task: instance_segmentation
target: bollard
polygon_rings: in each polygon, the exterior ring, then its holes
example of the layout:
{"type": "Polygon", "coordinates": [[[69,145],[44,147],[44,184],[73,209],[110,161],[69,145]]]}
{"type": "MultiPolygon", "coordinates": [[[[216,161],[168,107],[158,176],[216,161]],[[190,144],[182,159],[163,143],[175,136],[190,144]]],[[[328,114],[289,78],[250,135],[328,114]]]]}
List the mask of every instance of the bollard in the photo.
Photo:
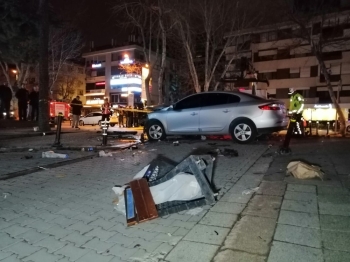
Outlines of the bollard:
{"type": "Polygon", "coordinates": [[[105,146],[107,145],[107,131],[109,123],[109,121],[105,120],[104,120],[101,126],[102,126],[103,131],[102,135],[103,137],[102,141],[102,145],[105,146]]]}
{"type": "Polygon", "coordinates": [[[55,141],[53,145],[53,147],[60,147],[62,146],[60,142],[61,128],[63,117],[63,113],[61,112],[60,111],[57,117],[57,125],[55,141]]]}
{"type": "Polygon", "coordinates": [[[309,132],[310,134],[308,135],[312,136],[312,121],[309,121],[309,132]]]}
{"type": "Polygon", "coordinates": [[[316,136],[320,135],[319,134],[318,132],[319,126],[319,121],[316,121],[316,136]]]}
{"type": "Polygon", "coordinates": [[[327,122],[327,133],[325,134],[329,135],[329,130],[330,122],[327,122]]]}

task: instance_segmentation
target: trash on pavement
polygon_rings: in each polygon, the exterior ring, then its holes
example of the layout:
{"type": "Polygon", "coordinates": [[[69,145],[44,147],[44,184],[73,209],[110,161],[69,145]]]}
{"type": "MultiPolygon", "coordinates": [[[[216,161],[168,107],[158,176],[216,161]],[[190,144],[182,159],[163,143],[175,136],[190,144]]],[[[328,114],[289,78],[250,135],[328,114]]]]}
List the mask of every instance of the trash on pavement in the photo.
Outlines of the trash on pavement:
{"type": "Polygon", "coordinates": [[[3,198],[6,199],[7,197],[13,195],[10,193],[6,192],[4,193],[3,194],[3,198]]]}
{"type": "Polygon", "coordinates": [[[179,146],[179,141],[176,141],[174,142],[173,143],[174,146],[179,146]]]}
{"type": "Polygon", "coordinates": [[[100,151],[99,152],[99,157],[111,157],[114,155],[111,153],[112,152],[106,153],[102,150],[100,151]]]}
{"type": "Polygon", "coordinates": [[[33,127],[33,131],[35,132],[39,131],[39,127],[33,127]]]}
{"type": "Polygon", "coordinates": [[[292,174],[295,178],[302,179],[309,179],[313,178],[318,177],[322,180],[323,180],[324,174],[321,170],[321,168],[317,166],[313,165],[310,165],[301,161],[291,161],[287,166],[287,174],[292,174]]]}
{"type": "Polygon", "coordinates": [[[159,172],[161,167],[167,169],[161,161],[156,159],[152,161],[134,176],[133,180],[124,186],[116,186],[112,188],[115,194],[114,202],[116,210],[126,216],[127,224],[129,226],[156,218],[162,216],[181,211],[190,209],[194,209],[193,212],[197,214],[202,211],[201,206],[216,203],[212,182],[213,161],[210,155],[191,155],[176,166],[172,165],[172,169],[163,175],[159,172]]]}
{"type": "Polygon", "coordinates": [[[242,195],[248,195],[253,194],[253,193],[258,191],[259,189],[259,187],[256,187],[251,189],[247,189],[243,191],[242,190],[242,195]]]}
{"type": "Polygon", "coordinates": [[[206,140],[207,139],[205,135],[204,137],[202,134],[201,139],[202,140],[206,140]]]}
{"type": "Polygon", "coordinates": [[[34,150],[32,149],[28,149],[29,152],[32,152],[34,150]]]}
{"type": "Polygon", "coordinates": [[[68,155],[66,154],[55,153],[54,151],[45,151],[47,152],[42,152],[42,158],[68,158],[68,155]]]}
{"type": "Polygon", "coordinates": [[[32,155],[28,156],[27,154],[25,157],[25,159],[32,159],[34,157],[32,155]]]}

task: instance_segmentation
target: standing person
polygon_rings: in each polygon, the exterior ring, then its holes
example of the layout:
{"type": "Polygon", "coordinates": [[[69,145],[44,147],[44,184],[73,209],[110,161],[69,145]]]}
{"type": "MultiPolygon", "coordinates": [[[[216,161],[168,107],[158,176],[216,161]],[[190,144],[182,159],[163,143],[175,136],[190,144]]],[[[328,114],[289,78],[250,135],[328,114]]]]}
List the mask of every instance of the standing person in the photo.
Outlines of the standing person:
{"type": "Polygon", "coordinates": [[[124,127],[124,114],[123,110],[118,110],[118,115],[119,113],[118,118],[119,127],[124,127]]]}
{"type": "Polygon", "coordinates": [[[105,98],[104,101],[104,103],[101,108],[102,110],[102,117],[101,122],[103,122],[105,120],[109,121],[111,113],[110,107],[110,103],[108,102],[108,98],[105,98]]]}
{"type": "Polygon", "coordinates": [[[1,118],[2,120],[4,111],[5,111],[6,115],[6,119],[10,119],[10,106],[12,98],[12,92],[10,88],[4,82],[4,84],[0,86],[0,120],[1,118]]]}
{"type": "Polygon", "coordinates": [[[27,119],[27,115],[28,97],[29,93],[26,89],[23,83],[21,87],[21,88],[17,91],[15,95],[18,100],[19,119],[21,121],[26,121],[27,119]]]}
{"type": "Polygon", "coordinates": [[[39,100],[39,96],[38,87],[36,86],[35,85],[32,91],[29,95],[29,104],[31,107],[31,121],[38,121],[38,112],[39,100]]]}
{"type": "Polygon", "coordinates": [[[72,124],[72,128],[74,128],[79,129],[78,125],[79,123],[79,119],[81,114],[82,106],[83,108],[82,103],[79,96],[75,96],[77,97],[73,99],[70,105],[71,105],[72,109],[73,119],[72,124]]]}

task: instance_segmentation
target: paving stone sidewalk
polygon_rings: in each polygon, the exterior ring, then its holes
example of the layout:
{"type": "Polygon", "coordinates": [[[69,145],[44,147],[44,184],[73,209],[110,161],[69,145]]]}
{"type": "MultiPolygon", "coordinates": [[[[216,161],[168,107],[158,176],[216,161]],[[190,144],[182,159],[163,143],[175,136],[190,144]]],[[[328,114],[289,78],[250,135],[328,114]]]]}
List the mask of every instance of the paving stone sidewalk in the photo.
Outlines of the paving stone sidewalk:
{"type": "MultiPolygon", "coordinates": [[[[179,250],[189,242],[198,247],[189,253],[200,255],[200,260],[195,261],[210,261],[229,232],[231,227],[244,207],[244,203],[233,203],[224,200],[225,195],[240,178],[243,188],[245,179],[241,178],[247,171],[267,149],[266,145],[233,145],[232,142],[219,142],[214,146],[209,146],[205,140],[191,143],[182,143],[176,147],[169,143],[163,142],[150,144],[136,151],[123,151],[114,153],[114,157],[103,157],[55,168],[0,182],[1,197],[0,202],[0,262],[17,261],[77,261],[81,262],[98,261],[164,261],[162,260],[175,261],[179,250]],[[112,188],[115,184],[121,185],[130,181],[135,174],[159,154],[161,154],[178,163],[193,151],[205,146],[202,152],[209,152],[221,144],[225,146],[229,145],[239,151],[239,157],[231,157],[217,156],[214,180],[217,187],[221,189],[219,195],[220,201],[214,206],[205,206],[195,214],[185,211],[160,218],[132,227],[125,227],[125,217],[114,210],[112,188]],[[218,218],[223,222],[217,225],[218,218]],[[209,237],[207,241],[202,242],[205,237],[209,237]],[[204,248],[203,252],[195,252],[204,248]]],[[[267,169],[269,160],[264,158],[262,165],[267,169]]]]}
{"type": "MultiPolygon", "coordinates": [[[[292,146],[293,154],[288,156],[276,156],[273,162],[264,175],[259,177],[260,184],[259,189],[250,200],[245,200],[248,204],[243,211],[239,219],[233,227],[214,259],[215,262],[245,261],[254,262],[290,262],[294,261],[307,262],[341,262],[350,261],[350,181],[349,140],[326,140],[321,139],[312,142],[304,141],[296,141],[292,146]],[[321,166],[327,175],[324,182],[318,179],[306,180],[298,180],[290,176],[286,177],[286,165],[293,160],[303,160],[321,166]]],[[[224,198],[234,195],[242,191],[239,180],[229,191],[224,198]]],[[[250,178],[251,187],[257,186],[258,182],[254,184],[250,178]]],[[[232,201],[238,202],[233,197],[232,201]]],[[[241,178],[246,178],[247,174],[241,178]]]]}

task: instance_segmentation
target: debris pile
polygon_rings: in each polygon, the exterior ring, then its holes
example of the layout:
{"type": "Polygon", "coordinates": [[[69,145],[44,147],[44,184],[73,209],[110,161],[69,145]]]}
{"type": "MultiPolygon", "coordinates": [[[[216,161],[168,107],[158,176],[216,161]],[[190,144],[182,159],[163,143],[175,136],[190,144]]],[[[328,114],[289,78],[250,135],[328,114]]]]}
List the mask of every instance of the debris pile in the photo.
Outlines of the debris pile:
{"type": "Polygon", "coordinates": [[[159,159],[154,160],[135,175],[132,181],[123,186],[116,186],[112,188],[115,194],[115,198],[112,202],[116,205],[115,209],[126,216],[127,225],[129,226],[156,218],[162,216],[185,210],[198,208],[204,205],[216,203],[214,188],[212,181],[213,161],[211,155],[191,155],[176,166],[173,165],[170,171],[162,175],[160,171],[163,165],[159,159]]]}
{"type": "Polygon", "coordinates": [[[321,170],[321,168],[317,166],[313,165],[310,165],[301,161],[293,161],[288,164],[287,169],[287,175],[292,175],[296,178],[301,179],[309,179],[313,178],[318,177],[322,180],[323,180],[324,174],[321,170]]]}

